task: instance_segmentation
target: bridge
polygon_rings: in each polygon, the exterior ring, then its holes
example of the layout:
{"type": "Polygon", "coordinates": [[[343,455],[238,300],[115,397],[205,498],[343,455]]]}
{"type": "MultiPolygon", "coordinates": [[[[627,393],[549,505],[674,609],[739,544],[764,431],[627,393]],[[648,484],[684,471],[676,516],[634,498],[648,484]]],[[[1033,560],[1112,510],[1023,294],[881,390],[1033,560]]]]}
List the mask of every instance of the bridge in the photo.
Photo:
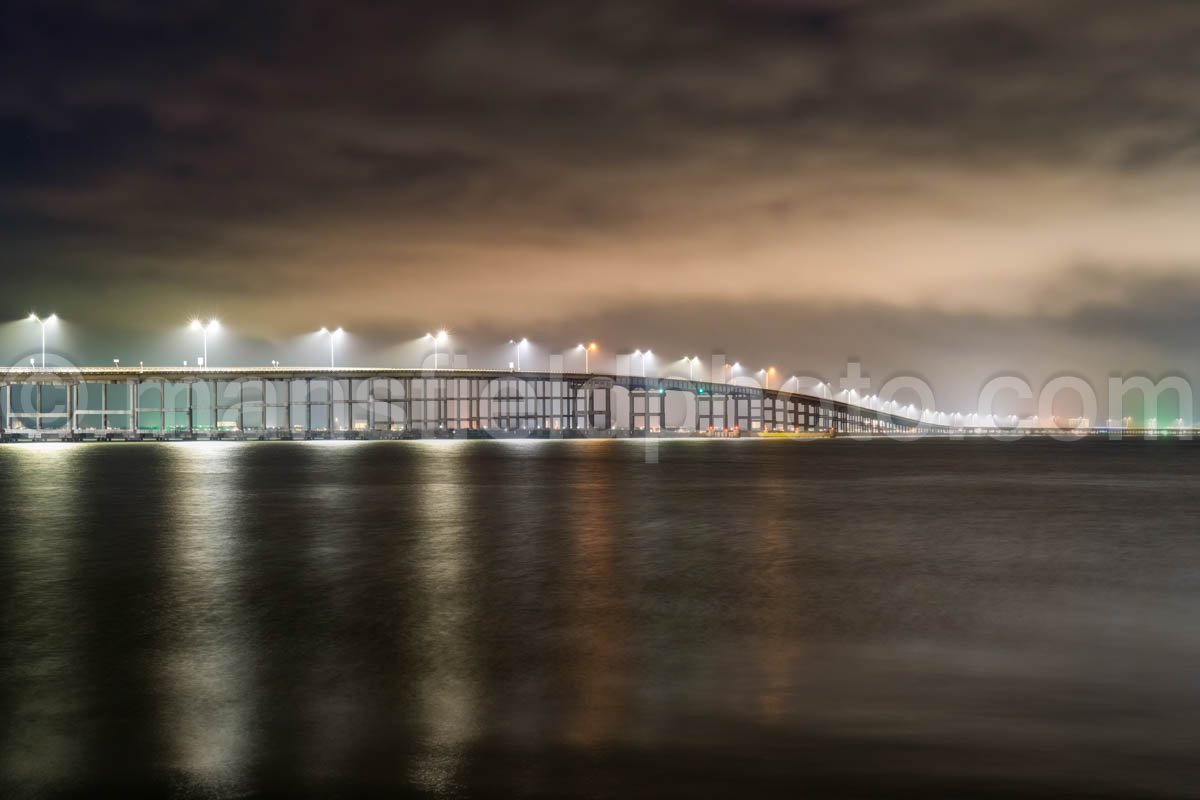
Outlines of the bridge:
{"type": "Polygon", "coordinates": [[[194,367],[38,367],[0,369],[0,436],[3,440],[324,438],[483,437],[562,435],[655,435],[668,431],[667,402],[693,404],[686,432],[731,436],[751,432],[919,433],[940,429],[924,421],[825,397],[741,384],[615,374],[530,372],[505,370],[283,367],[198,368],[194,367]]]}

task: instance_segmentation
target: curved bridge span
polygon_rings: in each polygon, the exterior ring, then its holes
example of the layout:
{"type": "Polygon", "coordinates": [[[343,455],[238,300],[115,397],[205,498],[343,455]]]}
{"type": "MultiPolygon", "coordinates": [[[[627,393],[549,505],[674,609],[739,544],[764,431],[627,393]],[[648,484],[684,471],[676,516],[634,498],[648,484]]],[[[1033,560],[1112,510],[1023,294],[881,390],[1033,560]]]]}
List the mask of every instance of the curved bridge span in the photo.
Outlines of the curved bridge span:
{"type": "Polygon", "coordinates": [[[598,373],[556,373],[502,370],[282,367],[201,368],[195,367],[93,367],[11,368],[0,371],[0,435],[7,439],[152,438],[393,438],[405,436],[489,436],[558,434],[643,435],[679,431],[722,435],[749,432],[917,433],[941,428],[919,420],[828,398],[750,385],[598,373]]]}

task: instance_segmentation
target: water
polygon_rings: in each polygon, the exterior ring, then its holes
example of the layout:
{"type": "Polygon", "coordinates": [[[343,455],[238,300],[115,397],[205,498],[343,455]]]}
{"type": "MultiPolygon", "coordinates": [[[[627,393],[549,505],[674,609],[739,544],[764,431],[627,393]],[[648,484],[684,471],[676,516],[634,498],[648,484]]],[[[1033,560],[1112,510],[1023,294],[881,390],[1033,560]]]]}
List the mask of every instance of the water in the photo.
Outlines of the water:
{"type": "Polygon", "coordinates": [[[187,797],[266,796],[597,797],[1180,796],[1200,794],[1200,445],[1178,442],[838,442],[664,441],[650,465],[643,445],[630,441],[12,445],[0,454],[0,796],[24,797],[149,793],[187,797]]]}

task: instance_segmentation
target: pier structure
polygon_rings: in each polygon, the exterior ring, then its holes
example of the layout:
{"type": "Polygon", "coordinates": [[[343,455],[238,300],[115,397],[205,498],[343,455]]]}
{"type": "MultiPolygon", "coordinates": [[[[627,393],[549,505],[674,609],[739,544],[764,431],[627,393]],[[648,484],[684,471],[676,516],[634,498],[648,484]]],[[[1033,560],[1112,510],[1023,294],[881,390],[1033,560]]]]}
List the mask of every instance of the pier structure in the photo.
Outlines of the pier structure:
{"type": "Polygon", "coordinates": [[[916,433],[936,427],[911,418],[828,398],[756,386],[681,379],[594,373],[552,373],[503,370],[282,367],[205,368],[199,367],[110,367],[0,369],[0,436],[8,440],[256,438],[391,438],[424,436],[653,435],[668,432],[668,397],[694,404],[689,431],[724,435],[754,432],[916,433]],[[625,413],[616,413],[618,397],[625,413]]]}

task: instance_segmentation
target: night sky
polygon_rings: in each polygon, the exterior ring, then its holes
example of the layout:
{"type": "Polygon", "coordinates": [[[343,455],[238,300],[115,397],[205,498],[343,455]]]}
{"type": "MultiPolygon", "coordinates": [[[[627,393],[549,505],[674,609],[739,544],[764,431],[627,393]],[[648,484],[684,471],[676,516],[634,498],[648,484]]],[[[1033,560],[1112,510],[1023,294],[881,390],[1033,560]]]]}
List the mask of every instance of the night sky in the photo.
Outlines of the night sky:
{"type": "MultiPolygon", "coordinates": [[[[306,357],[304,332],[339,323],[352,333],[346,357],[370,363],[429,329],[448,326],[476,364],[503,356],[495,344],[525,335],[546,351],[596,338],[607,355],[639,346],[670,354],[722,352],[745,362],[837,377],[846,359],[859,359],[877,382],[900,371],[922,374],[952,403],[998,372],[1015,371],[1036,382],[1066,371],[1101,380],[1114,372],[1193,373],[1200,303],[1200,16],[1191,2],[889,0],[885,2],[263,2],[43,2],[6,6],[0,31],[0,319],[57,311],[66,321],[55,348],[76,361],[143,358],[173,363],[194,349],[182,326],[197,313],[222,318],[227,358],[306,357]]],[[[27,322],[0,326],[4,362],[18,361],[37,345],[27,322]]]]}

